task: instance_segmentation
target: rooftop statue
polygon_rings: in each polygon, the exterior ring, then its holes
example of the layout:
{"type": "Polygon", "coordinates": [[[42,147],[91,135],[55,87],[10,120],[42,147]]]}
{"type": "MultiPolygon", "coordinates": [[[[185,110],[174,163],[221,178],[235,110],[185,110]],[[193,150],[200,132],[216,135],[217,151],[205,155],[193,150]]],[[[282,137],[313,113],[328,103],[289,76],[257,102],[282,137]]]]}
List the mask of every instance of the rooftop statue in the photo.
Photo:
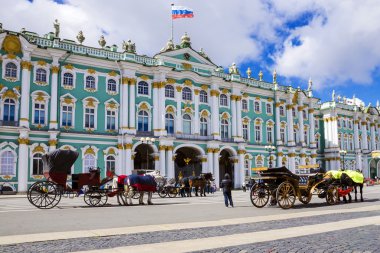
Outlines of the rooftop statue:
{"type": "Polygon", "coordinates": [[[136,50],[135,43],[131,43],[133,42],[129,39],[127,42],[123,41],[123,45],[122,45],[124,52],[132,53],[136,53],[136,50]]]}
{"type": "Polygon", "coordinates": [[[209,58],[207,54],[205,53],[203,48],[201,48],[199,52],[200,55],[209,60],[209,58]]]}
{"type": "Polygon", "coordinates": [[[238,75],[240,74],[238,69],[235,63],[232,63],[232,66],[229,67],[229,74],[234,74],[238,75]]]}
{"type": "Polygon", "coordinates": [[[309,77],[308,88],[307,90],[310,91],[312,90],[312,79],[310,78],[309,77]]]}
{"type": "Polygon", "coordinates": [[[263,74],[262,70],[260,70],[259,75],[259,80],[262,81],[263,79],[263,74]]]}
{"type": "Polygon", "coordinates": [[[332,95],[332,101],[335,102],[335,90],[333,90],[332,95]]]}
{"type": "Polygon", "coordinates": [[[54,26],[54,31],[55,29],[54,34],[55,38],[59,38],[60,28],[60,24],[57,19],[55,19],[54,26]]]}
{"type": "Polygon", "coordinates": [[[181,45],[180,43],[181,48],[184,48],[191,47],[190,37],[186,34],[188,33],[186,31],[185,33],[181,38],[181,45]]]}
{"type": "Polygon", "coordinates": [[[274,70],[273,75],[273,83],[276,84],[277,82],[277,75],[276,70],[274,70]]]}
{"type": "Polygon", "coordinates": [[[106,40],[105,40],[103,35],[101,35],[100,39],[98,41],[99,44],[103,49],[106,44],[106,40]]]}
{"type": "Polygon", "coordinates": [[[251,78],[251,74],[252,72],[250,68],[249,66],[246,72],[248,78],[251,78]]]}
{"type": "Polygon", "coordinates": [[[79,43],[82,44],[85,39],[85,38],[82,31],[80,31],[76,37],[79,43]]]}
{"type": "Polygon", "coordinates": [[[171,51],[175,49],[173,41],[170,39],[167,43],[165,47],[164,47],[160,50],[161,54],[163,52],[171,51]]]}

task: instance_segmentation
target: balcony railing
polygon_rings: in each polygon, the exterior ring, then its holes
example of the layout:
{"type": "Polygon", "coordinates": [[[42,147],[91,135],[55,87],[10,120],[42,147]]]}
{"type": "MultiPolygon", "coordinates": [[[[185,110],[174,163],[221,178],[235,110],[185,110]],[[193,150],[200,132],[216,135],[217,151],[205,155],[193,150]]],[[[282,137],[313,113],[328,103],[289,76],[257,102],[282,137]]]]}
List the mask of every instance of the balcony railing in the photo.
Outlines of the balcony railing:
{"type": "Polygon", "coordinates": [[[212,140],[213,138],[213,136],[204,136],[188,134],[168,134],[168,136],[170,136],[174,137],[178,139],[191,140],[203,140],[207,141],[208,140],[212,140]]]}
{"type": "Polygon", "coordinates": [[[0,120],[0,126],[8,126],[17,127],[19,126],[19,122],[17,121],[8,121],[0,120]]]}
{"type": "Polygon", "coordinates": [[[136,136],[141,137],[152,137],[154,136],[154,132],[152,131],[137,131],[136,134],[136,136]]]}

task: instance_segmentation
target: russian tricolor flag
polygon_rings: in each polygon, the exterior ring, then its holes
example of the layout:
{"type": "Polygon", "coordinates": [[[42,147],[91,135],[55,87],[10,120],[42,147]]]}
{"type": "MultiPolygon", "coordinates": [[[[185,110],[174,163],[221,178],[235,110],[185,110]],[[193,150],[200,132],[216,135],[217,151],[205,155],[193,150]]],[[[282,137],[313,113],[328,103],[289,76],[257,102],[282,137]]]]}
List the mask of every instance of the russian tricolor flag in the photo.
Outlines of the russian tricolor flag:
{"type": "Polygon", "coordinates": [[[193,10],[187,7],[181,6],[172,6],[172,19],[183,18],[193,18],[194,14],[193,15],[193,10]]]}

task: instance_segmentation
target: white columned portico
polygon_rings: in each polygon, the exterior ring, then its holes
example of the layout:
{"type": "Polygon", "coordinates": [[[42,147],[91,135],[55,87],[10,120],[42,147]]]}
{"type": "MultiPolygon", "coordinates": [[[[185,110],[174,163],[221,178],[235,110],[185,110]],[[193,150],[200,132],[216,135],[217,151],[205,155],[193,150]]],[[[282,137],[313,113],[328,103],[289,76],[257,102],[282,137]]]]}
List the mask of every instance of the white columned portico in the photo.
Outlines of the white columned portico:
{"type": "Polygon", "coordinates": [[[288,155],[289,161],[289,168],[294,174],[295,170],[295,158],[296,154],[295,152],[295,148],[290,148],[288,155]]]}
{"type": "Polygon", "coordinates": [[[122,96],[121,97],[122,101],[121,104],[123,105],[121,109],[122,118],[121,119],[121,125],[122,133],[127,132],[125,131],[129,128],[128,121],[128,107],[129,109],[128,102],[128,97],[129,91],[128,80],[123,78],[122,80],[121,91],[122,96]]]}
{"type": "Polygon", "coordinates": [[[282,147],[278,147],[277,152],[277,167],[281,167],[282,165],[282,161],[283,157],[284,153],[283,155],[283,149],[282,147]]]}
{"type": "Polygon", "coordinates": [[[199,95],[200,91],[199,89],[195,89],[194,92],[194,124],[193,129],[194,127],[194,132],[192,132],[196,135],[199,135],[200,133],[200,125],[199,108],[199,95]]]}
{"type": "Polygon", "coordinates": [[[207,164],[208,166],[208,155],[202,155],[201,159],[202,167],[202,173],[208,173],[209,171],[207,164]]]}
{"type": "Polygon", "coordinates": [[[215,180],[216,187],[220,188],[220,183],[219,166],[219,153],[220,149],[219,148],[215,148],[213,151],[213,173],[215,180]]]}
{"type": "Polygon", "coordinates": [[[49,132],[49,142],[48,140],[49,148],[49,152],[56,150],[58,139],[57,141],[57,136],[59,132],[57,131],[51,130],[47,131],[49,132]]]}
{"type": "Polygon", "coordinates": [[[240,146],[238,152],[238,173],[235,173],[235,188],[240,188],[244,182],[245,180],[245,175],[244,170],[245,172],[244,161],[244,157],[246,153],[245,147],[238,145],[240,146]]]}
{"type": "Polygon", "coordinates": [[[159,109],[160,111],[159,104],[159,88],[160,82],[156,81],[154,81],[152,85],[153,87],[153,127],[152,127],[155,136],[158,136],[160,131],[159,120],[159,109]]]}
{"type": "Polygon", "coordinates": [[[50,112],[49,129],[58,129],[57,113],[58,105],[58,80],[59,66],[58,59],[53,58],[53,65],[51,70],[52,74],[51,81],[51,103],[50,112]]]}

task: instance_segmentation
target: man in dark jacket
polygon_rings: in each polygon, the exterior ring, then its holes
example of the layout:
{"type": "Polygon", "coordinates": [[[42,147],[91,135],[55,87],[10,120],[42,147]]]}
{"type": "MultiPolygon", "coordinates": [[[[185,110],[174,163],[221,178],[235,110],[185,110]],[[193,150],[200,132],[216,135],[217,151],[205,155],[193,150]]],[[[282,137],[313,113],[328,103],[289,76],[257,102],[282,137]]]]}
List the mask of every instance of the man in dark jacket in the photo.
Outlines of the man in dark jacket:
{"type": "Polygon", "coordinates": [[[225,206],[228,207],[228,200],[232,208],[233,206],[233,204],[231,192],[232,186],[232,182],[228,173],[226,173],[223,180],[222,179],[221,186],[219,187],[223,188],[223,193],[225,202],[225,206]]]}

